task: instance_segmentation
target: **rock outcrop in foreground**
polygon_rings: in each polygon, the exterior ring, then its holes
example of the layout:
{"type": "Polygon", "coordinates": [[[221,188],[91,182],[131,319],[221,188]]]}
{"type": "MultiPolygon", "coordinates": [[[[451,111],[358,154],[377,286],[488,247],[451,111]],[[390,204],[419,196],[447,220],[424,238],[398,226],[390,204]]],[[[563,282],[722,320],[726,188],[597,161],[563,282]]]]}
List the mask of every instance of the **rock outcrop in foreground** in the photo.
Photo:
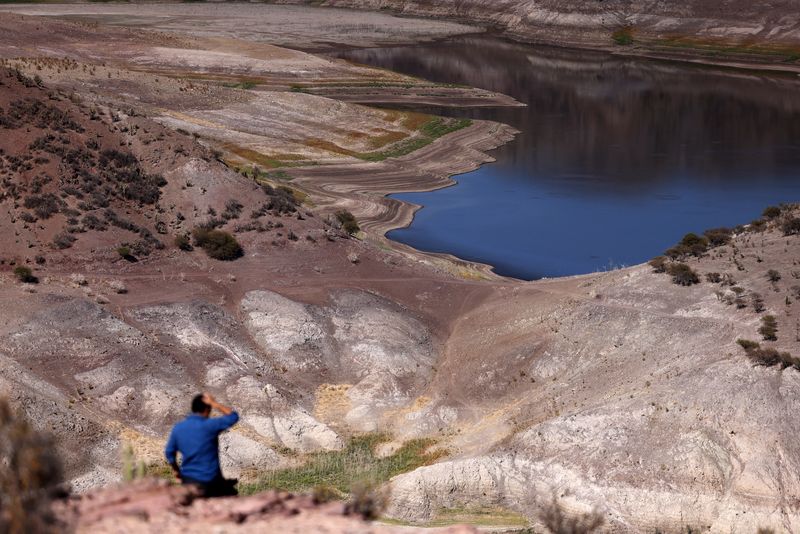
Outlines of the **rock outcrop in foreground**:
{"type": "MultiPolygon", "coordinates": [[[[162,480],[148,479],[75,497],[56,504],[56,512],[60,520],[77,532],[106,533],[128,533],[157,532],[161,534],[190,532],[195,533],[213,533],[281,532],[285,534],[315,532],[359,534],[390,534],[400,532],[413,532],[417,529],[376,525],[350,512],[347,505],[341,502],[318,503],[310,496],[298,496],[283,492],[268,491],[254,496],[211,499],[199,499],[196,490],[189,486],[174,486],[162,480]]],[[[448,528],[424,531],[441,534],[474,534],[476,530],[465,525],[448,528]]]]}

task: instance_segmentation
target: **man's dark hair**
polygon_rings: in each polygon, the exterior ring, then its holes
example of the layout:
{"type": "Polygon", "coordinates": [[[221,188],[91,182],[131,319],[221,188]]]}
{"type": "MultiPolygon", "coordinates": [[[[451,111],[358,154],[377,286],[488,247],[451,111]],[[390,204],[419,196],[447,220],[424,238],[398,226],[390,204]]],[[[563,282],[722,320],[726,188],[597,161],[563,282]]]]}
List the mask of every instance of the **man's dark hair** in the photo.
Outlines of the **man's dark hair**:
{"type": "Polygon", "coordinates": [[[210,410],[210,405],[203,401],[203,394],[197,394],[193,399],[191,405],[191,409],[193,413],[199,413],[197,414],[205,413],[209,408],[210,410]]]}

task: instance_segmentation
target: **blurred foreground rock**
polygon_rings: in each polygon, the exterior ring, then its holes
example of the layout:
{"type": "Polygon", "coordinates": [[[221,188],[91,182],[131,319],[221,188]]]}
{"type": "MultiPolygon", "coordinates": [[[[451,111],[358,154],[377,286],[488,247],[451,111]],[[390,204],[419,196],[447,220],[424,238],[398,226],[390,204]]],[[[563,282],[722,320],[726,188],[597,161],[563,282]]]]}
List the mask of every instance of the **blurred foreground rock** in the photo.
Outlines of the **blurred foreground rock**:
{"type": "MultiPolygon", "coordinates": [[[[421,531],[415,528],[386,526],[369,522],[348,512],[345,504],[341,502],[317,504],[311,496],[297,496],[285,492],[267,491],[253,496],[210,499],[200,499],[193,487],[171,485],[164,480],[148,479],[125,485],[103,489],[87,494],[71,497],[55,504],[55,511],[58,518],[77,532],[125,534],[130,533],[157,532],[161,534],[186,532],[219,534],[231,532],[279,532],[283,534],[315,532],[359,534],[386,534],[421,531]]],[[[425,532],[444,534],[470,534],[478,532],[471,527],[457,526],[441,529],[424,529],[425,532]]]]}

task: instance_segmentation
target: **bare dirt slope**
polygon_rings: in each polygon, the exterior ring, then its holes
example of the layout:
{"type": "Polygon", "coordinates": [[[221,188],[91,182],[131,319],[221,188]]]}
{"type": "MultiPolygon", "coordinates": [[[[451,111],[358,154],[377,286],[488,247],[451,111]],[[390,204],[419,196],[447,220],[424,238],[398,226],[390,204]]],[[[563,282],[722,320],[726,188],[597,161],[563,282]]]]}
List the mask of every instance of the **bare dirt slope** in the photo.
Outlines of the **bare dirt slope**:
{"type": "MultiPolygon", "coordinates": [[[[704,280],[686,288],[645,266],[598,275],[526,284],[467,282],[346,237],[312,215],[266,213],[265,232],[239,232],[247,256],[230,264],[207,259],[201,251],[181,252],[167,244],[134,264],[107,250],[124,229],[78,231],[74,247],[58,250],[40,238],[51,223],[70,224],[63,212],[76,205],[35,224],[31,240],[7,245],[15,265],[42,254],[45,263],[30,262],[42,283],[21,285],[5,274],[1,290],[5,305],[0,346],[5,364],[4,389],[40,426],[58,434],[75,486],[82,488],[117,479],[120,444],[132,442],[141,458],[157,461],[168,425],[182,415],[186,398],[199,388],[209,388],[243,411],[243,423],[223,440],[224,466],[231,475],[292,463],[294,454],[341,447],[350,434],[368,431],[390,431],[398,442],[421,436],[435,437],[449,452],[449,459],[394,479],[390,514],[409,521],[431,520],[444,509],[478,505],[513,508],[535,520],[537,507],[557,492],[572,512],[600,507],[610,525],[622,530],[710,526],[716,531],[764,526],[795,529],[797,492],[794,412],[800,376],[795,368],[756,367],[735,340],[758,339],[761,316],[777,316],[778,341],[763,343],[797,355],[796,319],[797,235],[785,236],[781,224],[797,214],[788,211],[687,262],[704,280]],[[280,241],[276,235],[289,229],[305,239],[280,241]],[[704,279],[707,273],[720,273],[719,284],[704,279]],[[764,308],[754,306],[760,293],[764,308]]],[[[45,117],[70,126],[71,147],[92,128],[104,127],[103,142],[117,140],[112,118],[99,119],[56,92],[51,95],[9,71],[2,80],[10,95],[55,106],[45,117]]],[[[199,202],[204,196],[170,168],[187,166],[180,159],[151,168],[166,175],[158,203],[199,202]]],[[[264,195],[252,182],[214,162],[204,162],[224,188],[215,198],[264,195]]],[[[20,218],[33,187],[25,170],[6,174],[19,198],[5,197],[5,208],[20,218]]],[[[109,193],[109,205],[146,225],[156,208],[109,193]]],[[[41,169],[63,161],[50,152],[41,169]]],[[[130,145],[134,157],[142,158],[146,146],[130,145]]],[[[57,197],[72,206],[71,196],[57,197]]]]}
{"type": "Polygon", "coordinates": [[[436,350],[446,326],[447,297],[409,310],[406,304],[416,300],[399,281],[412,279],[421,294],[455,293],[462,284],[411,259],[350,238],[336,221],[300,203],[297,190],[258,186],[254,180],[229,169],[187,134],[172,131],[132,110],[121,111],[45,85],[38,79],[7,68],[1,77],[3,210],[3,302],[22,301],[5,307],[2,322],[3,390],[41,427],[58,435],[69,473],[76,490],[118,479],[120,444],[133,443],[139,456],[151,463],[160,460],[164,432],[185,412],[185,399],[201,388],[216,388],[242,410],[244,423],[224,443],[225,466],[234,474],[292,463],[297,453],[340,448],[351,433],[385,429],[380,416],[411,403],[430,380],[436,350]],[[234,233],[244,248],[244,257],[231,264],[209,259],[201,249],[181,251],[175,241],[200,225],[210,225],[234,233]],[[40,283],[17,285],[11,271],[23,267],[33,270],[40,283]],[[336,411],[327,403],[336,384],[346,384],[347,397],[336,400],[336,411]],[[302,299],[304,304],[282,297],[275,289],[302,299]]]}
{"type": "Polygon", "coordinates": [[[502,290],[457,319],[431,389],[438,398],[427,407],[429,414],[449,413],[454,420],[481,414],[452,438],[462,447],[463,457],[398,477],[392,484],[396,514],[418,521],[464,501],[530,507],[555,492],[573,511],[590,511],[595,505],[606,511],[608,524],[621,531],[677,531],[687,527],[744,533],[768,525],[781,532],[797,530],[797,418],[791,415],[797,408],[800,374],[793,368],[755,366],[736,341],[744,338],[797,355],[797,238],[778,230],[743,235],[704,258],[688,261],[703,279],[707,273],[724,273],[735,281],[732,286],[707,282],[683,288],[647,265],[601,275],[540,282],[502,290]],[[776,342],[764,342],[758,331],[766,314],[775,315],[780,326],[776,342]],[[780,280],[770,282],[768,269],[780,272],[780,280]]]}
{"type": "MultiPolygon", "coordinates": [[[[349,102],[416,102],[467,106],[480,105],[516,106],[520,104],[504,95],[466,87],[444,86],[378,69],[373,69],[258,42],[230,38],[229,29],[211,22],[201,37],[3,13],[0,17],[0,54],[6,65],[19,69],[68,95],[77,94],[90,110],[133,110],[198,141],[210,150],[209,154],[254,179],[277,186],[293,179],[313,195],[312,202],[330,212],[344,207],[352,211],[384,246],[394,246],[382,239],[383,231],[409,223],[414,207],[383,197],[389,192],[429,189],[449,185],[451,173],[468,171],[491,159],[485,152],[512,139],[515,131],[507,126],[481,121],[456,121],[413,112],[376,109],[349,102]],[[326,169],[323,183],[317,179],[320,169],[326,169]]],[[[165,147],[162,136],[133,129],[121,132],[128,142],[148,146],[148,161],[158,161],[165,147]]],[[[156,5],[149,8],[156,19],[177,6],[156,5]]],[[[262,6],[256,11],[260,18],[269,22],[273,6],[262,6]]],[[[135,22],[137,14],[121,19],[105,14],[104,22],[135,22]]]]}
{"type": "Polygon", "coordinates": [[[171,34],[200,37],[225,38],[311,49],[324,49],[339,46],[367,47],[417,43],[456,35],[481,32],[481,27],[440,20],[396,16],[386,11],[358,13],[343,9],[310,10],[305,6],[277,5],[269,6],[243,2],[227,3],[198,3],[191,5],[176,3],[158,3],[156,11],[133,4],[114,4],[96,5],[75,3],[43,5],[28,4],[4,5],[1,10],[30,15],[56,16],[65,19],[127,27],[146,28],[171,34]]]}

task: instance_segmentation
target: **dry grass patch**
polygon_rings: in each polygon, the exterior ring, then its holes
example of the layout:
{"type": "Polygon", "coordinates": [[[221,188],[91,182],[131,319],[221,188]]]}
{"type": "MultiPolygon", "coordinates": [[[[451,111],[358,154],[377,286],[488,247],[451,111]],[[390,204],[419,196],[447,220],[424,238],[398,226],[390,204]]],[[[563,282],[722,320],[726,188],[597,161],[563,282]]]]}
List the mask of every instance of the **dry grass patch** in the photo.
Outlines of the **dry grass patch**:
{"type": "Polygon", "coordinates": [[[748,55],[765,59],[773,58],[789,63],[800,61],[800,47],[795,45],[751,40],[746,40],[733,41],[729,39],[699,38],[682,36],[675,36],[653,41],[652,44],[669,48],[684,49],[707,52],[712,55],[748,55]]]}
{"type": "Polygon", "coordinates": [[[416,112],[406,112],[403,120],[402,125],[409,130],[419,130],[424,125],[436,117],[427,114],[416,112]]]}
{"type": "Polygon", "coordinates": [[[347,394],[352,386],[348,384],[322,384],[317,389],[315,397],[314,417],[324,422],[329,422],[343,420],[344,417],[351,408],[352,404],[347,394]]]}
{"type": "Polygon", "coordinates": [[[459,524],[467,524],[480,527],[515,527],[524,528],[529,525],[528,520],[523,516],[513,511],[498,507],[467,507],[465,508],[455,508],[439,510],[434,517],[426,526],[435,527],[441,527],[459,524]]]}
{"type": "Polygon", "coordinates": [[[385,524],[403,526],[421,526],[426,528],[441,527],[463,524],[490,529],[495,528],[510,532],[525,532],[530,523],[525,517],[513,511],[499,507],[463,507],[459,508],[448,508],[438,510],[430,521],[422,524],[388,518],[381,518],[380,522],[385,524]]]}
{"type": "Polygon", "coordinates": [[[398,131],[391,131],[381,129],[377,130],[381,132],[379,135],[370,137],[369,142],[369,147],[374,150],[382,148],[387,145],[398,142],[408,137],[408,134],[398,131]]]}
{"type": "Polygon", "coordinates": [[[296,166],[307,158],[303,155],[288,153],[265,154],[249,148],[230,143],[225,143],[221,146],[224,150],[238,157],[265,168],[275,168],[292,166],[296,166]]]}
{"type": "MultiPolygon", "coordinates": [[[[338,154],[357,158],[365,161],[378,162],[389,158],[405,156],[430,144],[437,139],[471,125],[472,121],[468,119],[456,119],[434,116],[413,112],[397,112],[402,114],[402,126],[412,132],[411,134],[379,128],[373,129],[380,134],[369,138],[368,144],[372,150],[361,152],[343,147],[331,141],[319,138],[313,138],[305,141],[306,146],[338,154]]],[[[389,115],[385,117],[393,118],[397,115],[389,115]]]]}
{"type": "Polygon", "coordinates": [[[408,114],[397,110],[380,110],[384,115],[383,119],[387,122],[394,123],[405,117],[408,114]]]}
{"type": "Polygon", "coordinates": [[[304,144],[309,147],[327,151],[332,153],[354,157],[358,157],[358,152],[342,147],[330,141],[318,138],[313,138],[306,140],[304,144]]]}

